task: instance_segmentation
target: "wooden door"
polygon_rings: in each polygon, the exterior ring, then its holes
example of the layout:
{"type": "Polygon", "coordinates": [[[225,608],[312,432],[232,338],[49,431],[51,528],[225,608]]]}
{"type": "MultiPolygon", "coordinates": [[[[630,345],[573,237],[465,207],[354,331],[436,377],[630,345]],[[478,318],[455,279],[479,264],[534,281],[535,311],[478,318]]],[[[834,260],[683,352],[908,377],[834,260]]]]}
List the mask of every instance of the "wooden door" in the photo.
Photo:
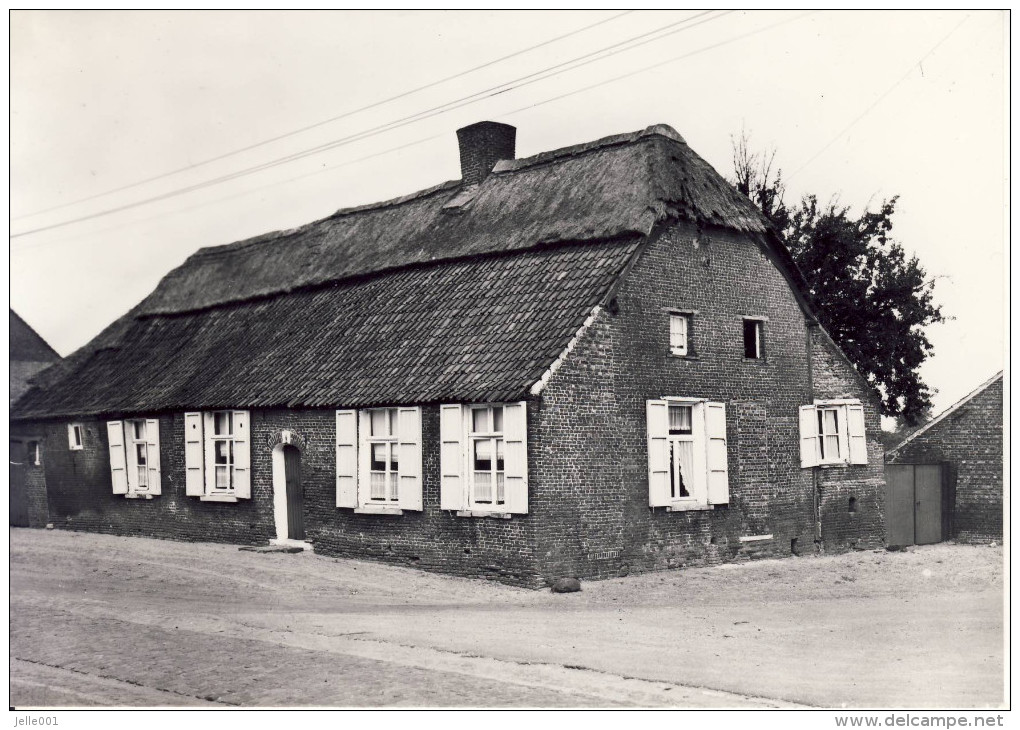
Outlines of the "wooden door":
{"type": "Polygon", "coordinates": [[[303,515],[303,488],[301,483],[300,464],[300,450],[290,445],[284,447],[284,457],[287,503],[288,539],[301,540],[305,539],[305,533],[303,515]]]}
{"type": "Polygon", "coordinates": [[[888,464],[886,468],[886,520],[887,544],[902,546],[932,544],[947,538],[950,533],[948,517],[952,509],[951,501],[947,506],[947,493],[945,485],[944,464],[888,464]]]}
{"type": "Polygon", "coordinates": [[[914,503],[915,543],[920,545],[937,543],[943,539],[942,528],[942,467],[938,464],[919,464],[914,466],[914,503]]]}
{"type": "Polygon", "coordinates": [[[886,520],[887,544],[891,545],[906,546],[914,544],[914,465],[891,464],[886,466],[886,520]]]}
{"type": "Polygon", "coordinates": [[[28,456],[26,446],[23,442],[10,440],[9,444],[10,448],[9,511],[9,521],[11,526],[29,527],[29,516],[26,471],[26,464],[28,456]]]}

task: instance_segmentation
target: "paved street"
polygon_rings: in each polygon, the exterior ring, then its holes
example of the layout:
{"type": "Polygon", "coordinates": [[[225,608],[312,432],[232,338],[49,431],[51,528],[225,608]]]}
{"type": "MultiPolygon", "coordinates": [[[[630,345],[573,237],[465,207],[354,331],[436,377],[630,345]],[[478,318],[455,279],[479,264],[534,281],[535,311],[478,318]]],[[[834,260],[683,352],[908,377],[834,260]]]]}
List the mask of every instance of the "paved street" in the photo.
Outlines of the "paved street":
{"type": "Polygon", "coordinates": [[[900,553],[868,552],[673,571],[585,584],[581,594],[556,595],[361,561],[339,560],[308,554],[263,554],[238,551],[236,547],[49,531],[11,529],[11,706],[485,706],[564,707],[665,706],[683,707],[890,706],[992,707],[1003,703],[1002,548],[937,545],[900,553]]]}

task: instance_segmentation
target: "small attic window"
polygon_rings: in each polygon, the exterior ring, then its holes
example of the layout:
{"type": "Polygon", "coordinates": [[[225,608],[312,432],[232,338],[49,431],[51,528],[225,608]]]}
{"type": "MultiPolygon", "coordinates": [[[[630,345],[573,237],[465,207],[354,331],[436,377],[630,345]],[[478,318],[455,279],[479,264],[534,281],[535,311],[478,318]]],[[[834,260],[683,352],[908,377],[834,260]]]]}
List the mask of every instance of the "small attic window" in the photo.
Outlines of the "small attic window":
{"type": "Polygon", "coordinates": [[[753,319],[745,318],[743,321],[743,339],[744,357],[747,359],[762,359],[764,356],[764,321],[759,319],[753,319]]]}
{"type": "Polygon", "coordinates": [[[83,450],[83,426],[79,423],[73,423],[68,425],[69,450],[83,450]]]}

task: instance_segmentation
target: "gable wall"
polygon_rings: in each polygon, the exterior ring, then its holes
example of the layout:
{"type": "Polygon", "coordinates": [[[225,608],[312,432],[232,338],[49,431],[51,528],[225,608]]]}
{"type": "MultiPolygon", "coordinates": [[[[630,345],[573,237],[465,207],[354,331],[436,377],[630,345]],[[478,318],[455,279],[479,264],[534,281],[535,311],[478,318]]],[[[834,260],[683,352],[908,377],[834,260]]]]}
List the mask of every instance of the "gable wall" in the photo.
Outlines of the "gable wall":
{"type": "Polygon", "coordinates": [[[1003,534],[1003,379],[999,379],[952,414],[889,456],[890,463],[925,463],[950,462],[956,478],[955,509],[953,523],[953,536],[962,541],[973,542],[1002,541],[1003,534]]]}
{"type": "Polygon", "coordinates": [[[814,398],[819,399],[855,398],[863,402],[867,435],[868,465],[821,466],[817,470],[817,490],[820,510],[821,532],[826,548],[835,550],[860,547],[876,547],[884,542],[884,449],[877,436],[881,429],[879,408],[874,396],[832,341],[817,325],[810,328],[814,398]],[[850,507],[850,498],[855,499],[854,512],[850,507]]]}
{"type": "MultiPolygon", "coordinates": [[[[542,571],[548,577],[571,575],[596,577],[730,560],[749,555],[782,555],[815,549],[813,470],[800,468],[798,408],[814,398],[808,376],[809,352],[804,316],[782,274],[751,240],[732,232],[678,224],[650,244],[627,275],[617,295],[618,313],[603,312],[542,393],[539,455],[535,517],[541,519],[537,548],[542,571]],[[703,398],[726,403],[730,505],[676,513],[648,507],[646,400],[665,396],[703,398]],[[668,310],[695,311],[692,340],[697,357],[681,358],[670,355],[668,310]],[[764,360],[748,360],[743,357],[742,315],[766,317],[764,360]],[[766,535],[773,537],[749,542],[739,538],[766,535]]],[[[844,546],[852,539],[878,543],[881,517],[856,522],[832,547],[844,546]]],[[[858,501],[874,505],[873,484],[858,479],[846,489],[869,490],[858,501]]],[[[870,446],[871,471],[881,471],[881,455],[870,446]]],[[[833,480],[846,477],[849,467],[833,469],[833,480]]],[[[846,377],[833,369],[833,382],[846,377]]],[[[867,427],[878,429],[871,413],[867,427]]]]}

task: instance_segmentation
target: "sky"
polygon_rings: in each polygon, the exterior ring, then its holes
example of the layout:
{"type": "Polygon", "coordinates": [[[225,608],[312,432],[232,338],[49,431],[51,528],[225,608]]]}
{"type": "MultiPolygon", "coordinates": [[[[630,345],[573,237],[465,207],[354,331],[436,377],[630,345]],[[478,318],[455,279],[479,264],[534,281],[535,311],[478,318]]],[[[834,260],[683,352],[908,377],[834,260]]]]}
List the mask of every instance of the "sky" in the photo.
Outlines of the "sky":
{"type": "Polygon", "coordinates": [[[812,192],[827,201],[834,196],[857,212],[898,195],[893,235],[936,278],[935,298],[951,321],[928,329],[935,351],[920,373],[933,390],[938,413],[1004,367],[1007,198],[1006,60],[1008,15],[999,11],[710,11],[616,11],[13,11],[10,16],[10,305],[62,355],[71,353],[152,291],[160,279],[198,249],[307,223],[345,207],[384,200],[460,177],[455,129],[484,119],[516,125],[518,157],[663,123],[676,128],[692,148],[725,176],[732,170],[732,138],[746,131],[754,148],[771,149],[787,183],[788,203],[812,192]]]}

